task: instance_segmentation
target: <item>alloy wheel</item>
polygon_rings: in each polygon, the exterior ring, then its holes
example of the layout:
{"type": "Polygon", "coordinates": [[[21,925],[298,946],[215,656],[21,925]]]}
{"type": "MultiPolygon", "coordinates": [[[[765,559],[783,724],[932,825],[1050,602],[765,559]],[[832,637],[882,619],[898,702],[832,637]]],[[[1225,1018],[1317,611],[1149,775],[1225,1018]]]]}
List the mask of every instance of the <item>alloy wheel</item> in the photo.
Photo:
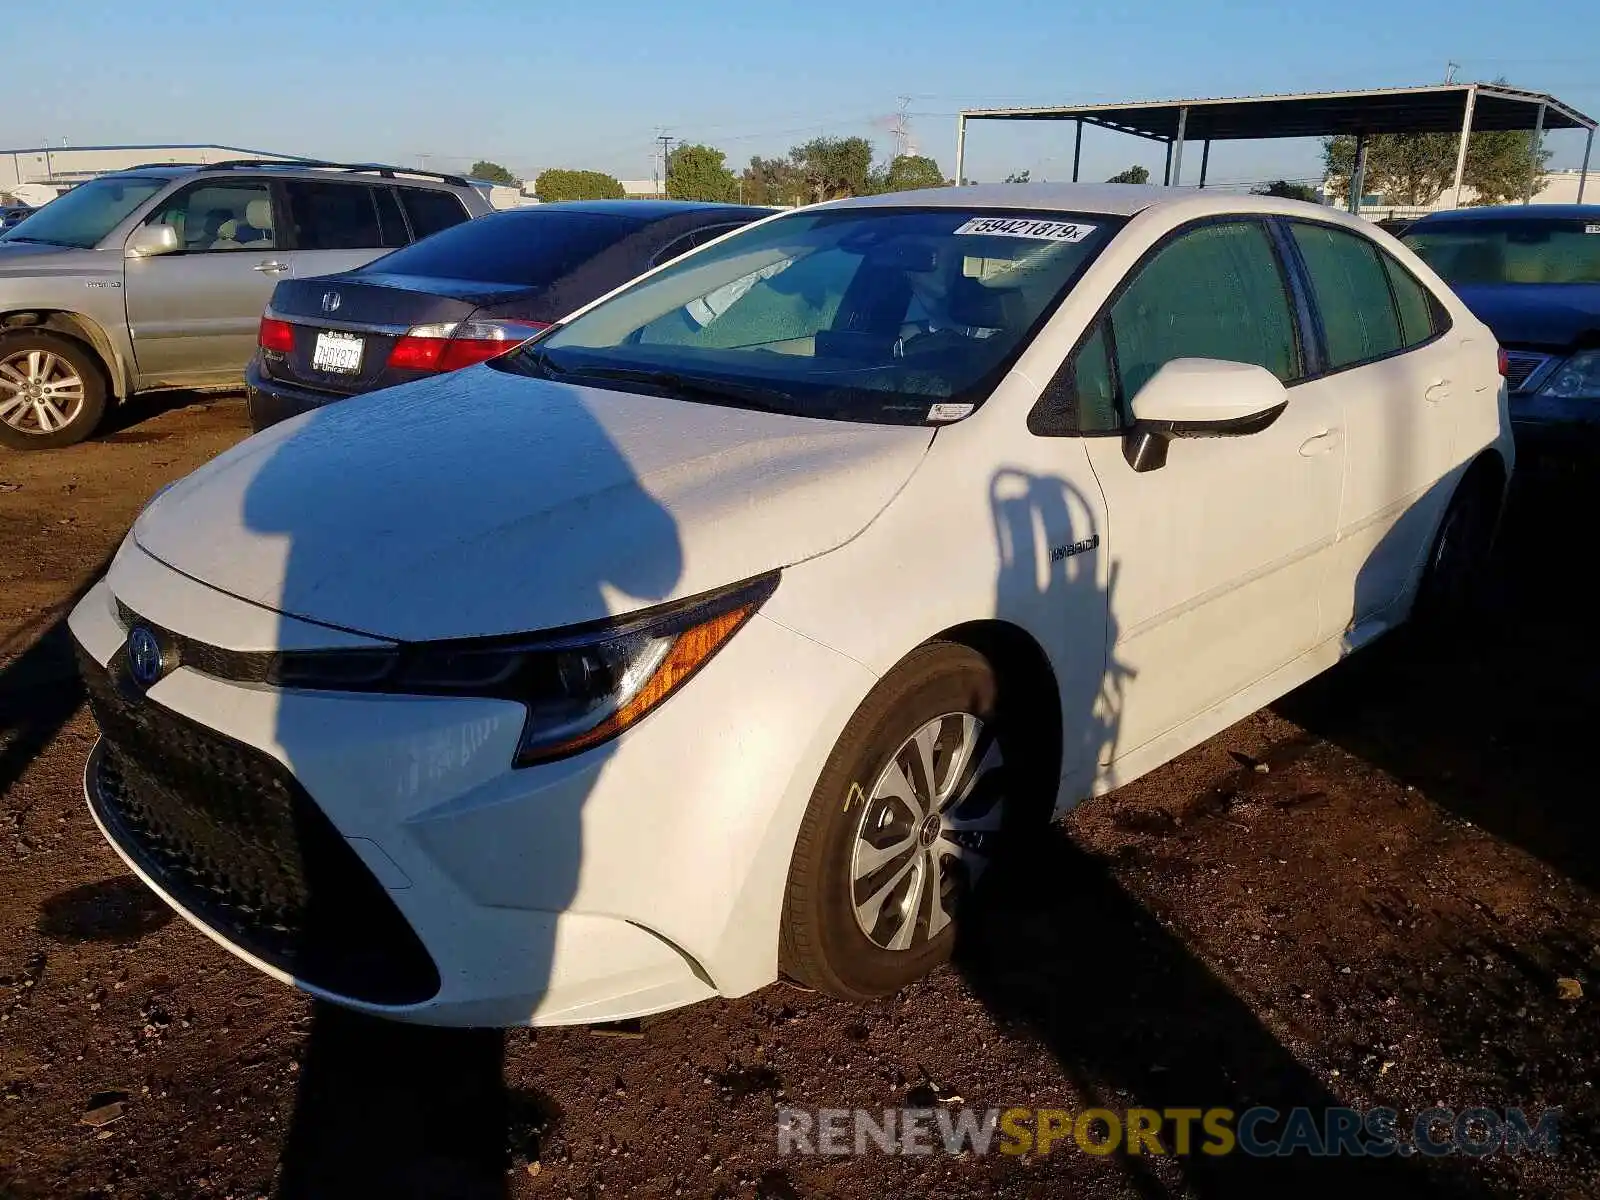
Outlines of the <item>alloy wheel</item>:
{"type": "Polygon", "coordinates": [[[37,436],[53,434],[65,428],[79,416],[85,403],[85,383],[78,371],[62,356],[43,348],[14,352],[0,361],[0,420],[20,433],[37,436]]]}
{"type": "Polygon", "coordinates": [[[939,936],[949,924],[961,899],[977,882],[991,860],[1003,824],[1002,756],[998,741],[980,719],[968,713],[950,713],[927,722],[901,744],[879,776],[865,802],[853,842],[851,869],[851,903],[860,931],[878,948],[896,951],[911,950],[939,936]]]}

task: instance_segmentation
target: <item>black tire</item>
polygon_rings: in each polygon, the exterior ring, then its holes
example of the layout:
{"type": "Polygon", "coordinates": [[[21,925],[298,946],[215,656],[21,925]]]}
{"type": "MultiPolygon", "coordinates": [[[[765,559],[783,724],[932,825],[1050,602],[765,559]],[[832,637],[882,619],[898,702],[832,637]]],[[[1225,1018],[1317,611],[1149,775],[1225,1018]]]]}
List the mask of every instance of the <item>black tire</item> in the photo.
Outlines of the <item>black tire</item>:
{"type": "Polygon", "coordinates": [[[1445,629],[1454,628],[1483,611],[1487,598],[1490,560],[1500,513],[1501,490],[1487,471],[1474,471],[1464,478],[1439,524],[1420,585],[1414,612],[1424,626],[1445,629]]]}
{"type": "MultiPolygon", "coordinates": [[[[104,370],[96,354],[82,343],[65,335],[27,327],[0,334],[0,374],[9,378],[17,372],[18,357],[35,352],[53,356],[68,367],[81,383],[81,398],[75,398],[76,406],[68,410],[66,423],[47,431],[39,426],[37,413],[25,413],[18,418],[21,427],[0,415],[0,445],[19,450],[50,449],[73,445],[90,436],[99,425],[105,414],[108,392],[104,370]],[[7,363],[13,366],[9,375],[4,369],[7,363]]],[[[14,386],[0,386],[0,414],[18,393],[14,386]]]]}
{"type": "MultiPolygon", "coordinates": [[[[1040,784],[1045,775],[1030,759],[1023,721],[1010,719],[993,665],[975,649],[952,642],[933,642],[918,648],[876,686],[852,718],[822,772],[801,825],[789,873],[780,938],[780,966],[785,974],[824,993],[859,1002],[886,996],[927,974],[952,956],[963,899],[969,888],[965,864],[1003,866],[1008,846],[1022,826],[1048,811],[1053,797],[1040,784]],[[930,868],[924,878],[939,885],[925,890],[918,929],[928,929],[934,903],[955,917],[936,934],[904,949],[890,949],[874,941],[857,918],[854,856],[857,840],[892,801],[875,799],[878,784],[897,754],[919,730],[947,714],[968,714],[982,723],[976,749],[953,774],[969,779],[979,769],[967,801],[950,805],[947,814],[963,811],[985,823],[996,812],[1003,823],[997,833],[923,833],[907,853],[919,857],[946,854],[938,881],[930,868]],[[992,738],[1000,765],[983,769],[992,738]],[[981,851],[980,859],[960,857],[973,849],[981,851]]],[[[897,858],[865,881],[862,891],[874,890],[906,860],[897,858]]],[[[935,785],[951,780],[949,747],[942,763],[935,759],[935,785]]],[[[940,746],[963,725],[952,715],[938,727],[940,746]]],[[[890,842],[906,835],[892,830],[890,842]]]]}

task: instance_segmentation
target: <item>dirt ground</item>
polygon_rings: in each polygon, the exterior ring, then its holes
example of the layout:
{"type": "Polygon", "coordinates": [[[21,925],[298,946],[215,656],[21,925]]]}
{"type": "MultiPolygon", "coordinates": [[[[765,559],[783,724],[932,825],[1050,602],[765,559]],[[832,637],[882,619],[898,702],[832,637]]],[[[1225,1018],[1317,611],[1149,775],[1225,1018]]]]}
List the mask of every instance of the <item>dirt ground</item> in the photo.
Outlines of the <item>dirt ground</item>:
{"type": "Polygon", "coordinates": [[[1586,754],[1600,706],[1600,653],[1573,549],[1586,545],[1594,492],[1569,481],[1520,490],[1503,543],[1497,613],[1472,639],[1441,647],[1398,635],[1127,789],[1085,805],[1053,830],[992,900],[963,960],[889,1002],[857,1010],[786,985],[648,1020],[639,1031],[438,1032],[373,1022],[313,1004],[237,962],[151,899],[101,842],[82,804],[79,773],[93,739],[61,621],[151,493],[247,432],[239,398],[180,396],[132,407],[107,437],[62,453],[0,456],[0,1197],[822,1197],[1444,1195],[1587,1197],[1599,1194],[1600,910],[1595,777],[1586,754]],[[1048,1156],[779,1156],[775,1107],[1252,1107],[1392,1106],[1406,1123],[1427,1107],[1564,1110],[1555,1156],[1340,1159],[1091,1155],[1069,1144],[1048,1156]]]}

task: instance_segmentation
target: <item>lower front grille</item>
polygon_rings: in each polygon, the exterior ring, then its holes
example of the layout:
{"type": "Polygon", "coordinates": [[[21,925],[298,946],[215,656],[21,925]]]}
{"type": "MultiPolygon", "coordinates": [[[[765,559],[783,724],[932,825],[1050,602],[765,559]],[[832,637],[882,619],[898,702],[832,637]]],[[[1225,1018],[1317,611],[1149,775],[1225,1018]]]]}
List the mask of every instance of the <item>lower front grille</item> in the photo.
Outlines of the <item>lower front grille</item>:
{"type": "Polygon", "coordinates": [[[80,666],[102,741],[91,764],[90,791],[97,812],[116,842],[185,909],[246,951],[317,988],[373,1004],[422,1003],[437,993],[440,982],[435,964],[390,897],[288,770],[268,755],[197,724],[146,698],[115,664],[110,672],[80,652],[80,666]]]}

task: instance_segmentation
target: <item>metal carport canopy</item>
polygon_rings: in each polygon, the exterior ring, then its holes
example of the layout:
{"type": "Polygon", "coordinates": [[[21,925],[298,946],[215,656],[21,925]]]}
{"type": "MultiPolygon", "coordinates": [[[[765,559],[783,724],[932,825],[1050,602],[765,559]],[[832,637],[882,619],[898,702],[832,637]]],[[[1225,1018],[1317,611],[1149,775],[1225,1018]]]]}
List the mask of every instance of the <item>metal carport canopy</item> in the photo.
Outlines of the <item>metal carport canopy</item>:
{"type": "Polygon", "coordinates": [[[1168,183],[1176,183],[1183,142],[1353,135],[1363,142],[1369,135],[1396,133],[1460,133],[1464,131],[1532,131],[1539,135],[1549,129],[1584,129],[1590,131],[1584,157],[1585,177],[1596,120],[1548,95],[1496,84],[1453,83],[1359,91],[1083,105],[963,110],[958,116],[956,178],[963,179],[966,123],[970,120],[1042,121],[1077,121],[1079,142],[1074,155],[1074,177],[1076,181],[1083,123],[1167,143],[1169,156],[1168,183]]]}

